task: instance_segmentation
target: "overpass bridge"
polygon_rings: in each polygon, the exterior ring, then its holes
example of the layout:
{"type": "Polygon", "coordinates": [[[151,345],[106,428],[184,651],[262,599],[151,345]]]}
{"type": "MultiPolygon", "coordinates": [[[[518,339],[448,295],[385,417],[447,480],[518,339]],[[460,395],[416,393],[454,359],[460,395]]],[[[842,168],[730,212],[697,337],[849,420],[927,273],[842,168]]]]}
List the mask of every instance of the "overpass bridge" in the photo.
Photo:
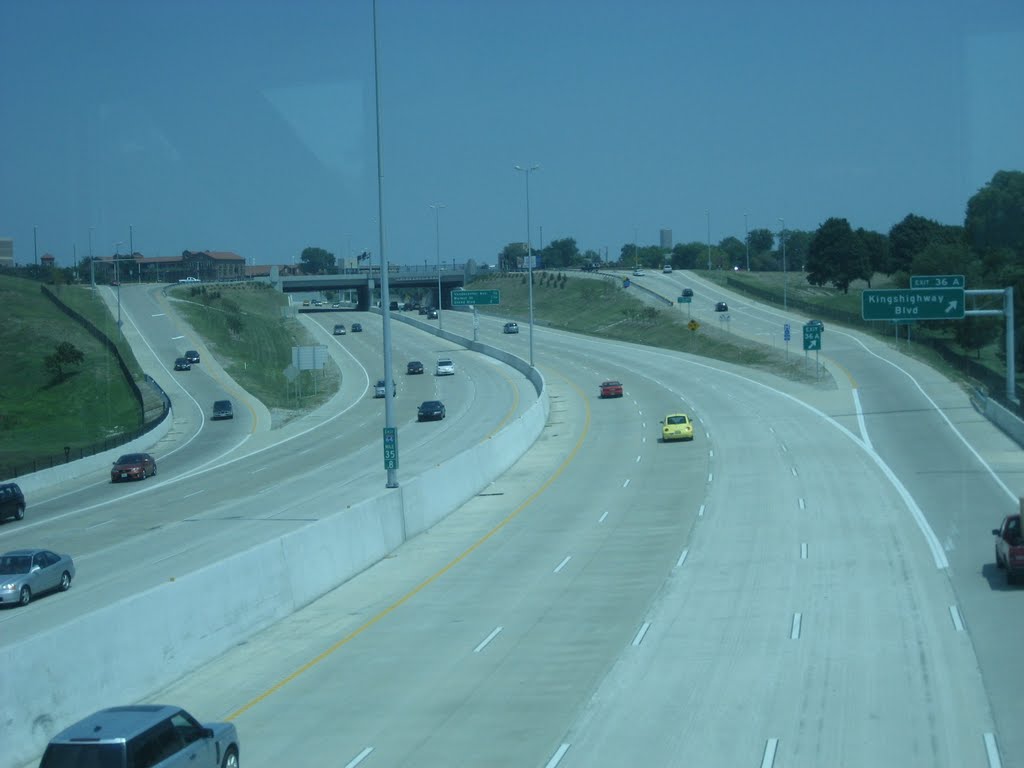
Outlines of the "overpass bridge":
{"type": "MultiPolygon", "coordinates": [[[[464,286],[466,282],[465,265],[442,266],[439,271],[436,266],[421,266],[391,265],[388,273],[390,297],[392,301],[403,301],[407,298],[429,296],[434,306],[443,309],[451,308],[450,292],[456,288],[464,286]],[[438,297],[439,277],[442,296],[438,297]]],[[[328,291],[355,292],[357,309],[368,310],[380,297],[380,268],[365,268],[357,270],[343,270],[336,274],[320,275],[279,276],[276,266],[272,271],[269,281],[285,293],[304,293],[328,291]]]]}

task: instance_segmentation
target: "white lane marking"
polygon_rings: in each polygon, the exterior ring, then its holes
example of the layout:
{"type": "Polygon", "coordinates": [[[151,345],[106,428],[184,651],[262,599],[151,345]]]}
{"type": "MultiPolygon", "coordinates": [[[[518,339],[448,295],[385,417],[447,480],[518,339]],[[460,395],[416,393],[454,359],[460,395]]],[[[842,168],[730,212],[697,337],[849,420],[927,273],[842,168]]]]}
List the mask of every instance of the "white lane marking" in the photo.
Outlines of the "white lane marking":
{"type": "Polygon", "coordinates": [[[782,443],[781,446],[782,451],[784,452],[788,452],[788,446],[787,448],[786,444],[782,443]]]}
{"type": "Polygon", "coordinates": [[[851,389],[858,426],[862,439],[869,450],[874,450],[867,430],[862,407],[860,402],[858,388],[851,389]]]}
{"type": "Polygon", "coordinates": [[[93,524],[94,525],[87,526],[86,530],[90,530],[113,522],[113,520],[108,520],[101,522],[93,524]]]}
{"type": "Polygon", "coordinates": [[[304,450],[298,452],[298,455],[303,455],[310,452],[314,450],[314,447],[311,447],[304,450]]]}
{"type": "Polygon", "coordinates": [[[646,429],[646,422],[642,422],[642,428],[646,429]]]}
{"type": "Polygon", "coordinates": [[[636,458],[636,463],[638,463],[641,461],[641,457],[639,454],[636,458]]]}
{"type": "Polygon", "coordinates": [[[774,434],[775,432],[774,428],[773,427],[769,427],[769,431],[774,434]]]}
{"type": "Polygon", "coordinates": [[[646,436],[643,436],[642,438],[642,442],[645,443],[646,441],[646,436]]]}
{"type": "Polygon", "coordinates": [[[802,497],[798,499],[800,509],[803,510],[805,509],[805,502],[803,498],[802,497]]]}
{"type": "Polygon", "coordinates": [[[345,768],[355,768],[375,749],[372,747],[366,747],[351,761],[346,764],[345,768]]]}
{"type": "Polygon", "coordinates": [[[688,549],[683,549],[676,563],[676,568],[681,567],[684,563],[687,557],[688,553],[688,549]]]}
{"type": "Polygon", "coordinates": [[[482,641],[474,648],[474,653],[479,653],[502,631],[503,627],[498,626],[482,641]]]}
{"type": "Polygon", "coordinates": [[[698,517],[703,517],[704,515],[705,510],[705,506],[706,505],[702,504],[699,509],[698,513],[698,517]]]}
{"type": "Polygon", "coordinates": [[[791,639],[799,639],[801,628],[801,619],[802,621],[801,613],[797,612],[793,616],[791,631],[791,639]]]}
{"type": "Polygon", "coordinates": [[[964,627],[960,613],[956,605],[949,606],[949,610],[955,630],[958,632],[964,632],[964,627]]]}
{"type": "Polygon", "coordinates": [[[706,439],[710,439],[710,433],[706,431],[705,434],[706,439]]]}
{"type": "Polygon", "coordinates": [[[622,487],[625,488],[629,486],[630,480],[628,479],[626,479],[623,484],[622,487]]]}
{"type": "Polygon", "coordinates": [[[714,456],[714,452],[712,448],[709,452],[709,458],[713,458],[714,456]]]}
{"type": "Polygon", "coordinates": [[[713,473],[709,473],[707,482],[712,482],[713,478],[713,473]]]}
{"type": "Polygon", "coordinates": [[[767,740],[764,751],[761,766],[761,768],[772,768],[777,750],[778,742],[778,738],[772,737],[767,740]]]}
{"type": "Polygon", "coordinates": [[[986,732],[983,736],[987,755],[989,768],[1001,768],[1002,765],[997,746],[994,734],[990,732],[986,732]]]}
{"type": "Polygon", "coordinates": [[[797,475],[797,471],[795,467],[791,467],[791,472],[794,477],[798,476],[797,475]]]}
{"type": "Polygon", "coordinates": [[[599,519],[599,523],[603,523],[609,513],[608,511],[605,511],[601,516],[599,519]]]}
{"type": "Polygon", "coordinates": [[[650,627],[650,622],[644,622],[634,638],[631,645],[635,647],[640,645],[650,627]]]}
{"type": "Polygon", "coordinates": [[[571,554],[570,556],[565,557],[558,566],[554,569],[554,573],[559,573],[569,562],[572,558],[571,554]]]}
{"type": "Polygon", "coordinates": [[[201,489],[188,494],[187,494],[181,498],[188,498],[204,493],[204,489],[201,489]]]}
{"type": "Polygon", "coordinates": [[[172,340],[180,340],[186,337],[183,335],[178,335],[180,336],[176,336],[172,337],[172,340]]]}
{"type": "Polygon", "coordinates": [[[162,317],[166,316],[166,313],[155,313],[157,314],[152,314],[151,317],[162,317]]]}
{"type": "Polygon", "coordinates": [[[806,541],[801,544],[801,559],[807,559],[808,551],[808,547],[806,541]]]}
{"type": "Polygon", "coordinates": [[[548,762],[544,768],[556,768],[568,750],[570,746],[568,743],[563,743],[548,762]]]}

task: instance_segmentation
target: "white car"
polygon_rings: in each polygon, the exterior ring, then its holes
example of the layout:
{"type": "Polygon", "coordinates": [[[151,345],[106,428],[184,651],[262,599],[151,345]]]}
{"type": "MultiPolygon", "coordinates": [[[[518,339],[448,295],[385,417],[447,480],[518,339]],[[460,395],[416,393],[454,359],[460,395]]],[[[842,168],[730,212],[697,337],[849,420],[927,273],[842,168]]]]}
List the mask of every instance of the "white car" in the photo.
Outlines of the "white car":
{"type": "Polygon", "coordinates": [[[455,364],[451,359],[443,358],[438,360],[436,367],[435,375],[439,376],[450,375],[455,375],[455,364]]]}
{"type": "Polygon", "coordinates": [[[632,274],[637,277],[642,276],[644,276],[644,272],[639,269],[635,269],[632,274]]]}

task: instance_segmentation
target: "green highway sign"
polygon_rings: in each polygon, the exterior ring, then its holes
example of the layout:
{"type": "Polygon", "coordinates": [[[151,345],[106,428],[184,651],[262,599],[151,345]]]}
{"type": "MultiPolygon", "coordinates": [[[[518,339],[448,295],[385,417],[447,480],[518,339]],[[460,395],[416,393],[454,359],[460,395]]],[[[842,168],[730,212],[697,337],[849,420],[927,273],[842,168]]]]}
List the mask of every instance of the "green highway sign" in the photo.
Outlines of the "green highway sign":
{"type": "Polygon", "coordinates": [[[384,456],[384,468],[387,470],[398,469],[398,463],[397,428],[390,428],[384,427],[383,432],[384,456]]]}
{"type": "Polygon", "coordinates": [[[483,305],[496,305],[500,304],[500,291],[496,289],[491,290],[453,290],[451,293],[451,304],[453,307],[460,306],[483,305]]]}
{"type": "Polygon", "coordinates": [[[935,288],[965,288],[965,277],[962,275],[924,275],[922,276],[911,276],[910,281],[910,286],[912,289],[935,288]]]}
{"type": "Polygon", "coordinates": [[[906,321],[923,320],[961,319],[965,316],[964,297],[964,288],[953,288],[892,289],[864,290],[862,296],[862,319],[867,320],[902,320],[906,321]]]}
{"type": "Polygon", "coordinates": [[[683,304],[684,303],[688,304],[692,302],[692,297],[686,296],[679,296],[677,299],[677,303],[683,304]]]}
{"type": "Polygon", "coordinates": [[[821,327],[812,325],[803,325],[803,349],[806,351],[815,351],[821,349],[821,327]]]}

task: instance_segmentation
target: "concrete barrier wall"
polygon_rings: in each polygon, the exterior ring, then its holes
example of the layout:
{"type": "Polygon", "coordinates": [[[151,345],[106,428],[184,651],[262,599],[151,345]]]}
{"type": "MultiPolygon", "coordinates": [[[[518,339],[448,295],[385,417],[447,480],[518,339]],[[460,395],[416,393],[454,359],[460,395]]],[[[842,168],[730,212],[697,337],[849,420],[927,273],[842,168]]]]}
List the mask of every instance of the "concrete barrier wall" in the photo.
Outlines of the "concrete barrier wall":
{"type": "Polygon", "coordinates": [[[524,414],[497,434],[404,484],[274,540],[257,546],[21,642],[0,647],[0,667],[3,671],[0,699],[0,768],[23,764],[39,755],[53,734],[96,709],[141,700],[330,591],[386,556],[408,539],[429,528],[485,488],[523,454],[539,436],[547,420],[549,405],[542,377],[524,361],[501,351],[451,335],[451,340],[490,354],[526,373],[540,395],[524,414]]]}
{"type": "Polygon", "coordinates": [[[972,400],[978,410],[990,421],[998,427],[1019,445],[1024,446],[1024,422],[1014,413],[995,400],[988,397],[982,392],[975,390],[972,400]]]}

